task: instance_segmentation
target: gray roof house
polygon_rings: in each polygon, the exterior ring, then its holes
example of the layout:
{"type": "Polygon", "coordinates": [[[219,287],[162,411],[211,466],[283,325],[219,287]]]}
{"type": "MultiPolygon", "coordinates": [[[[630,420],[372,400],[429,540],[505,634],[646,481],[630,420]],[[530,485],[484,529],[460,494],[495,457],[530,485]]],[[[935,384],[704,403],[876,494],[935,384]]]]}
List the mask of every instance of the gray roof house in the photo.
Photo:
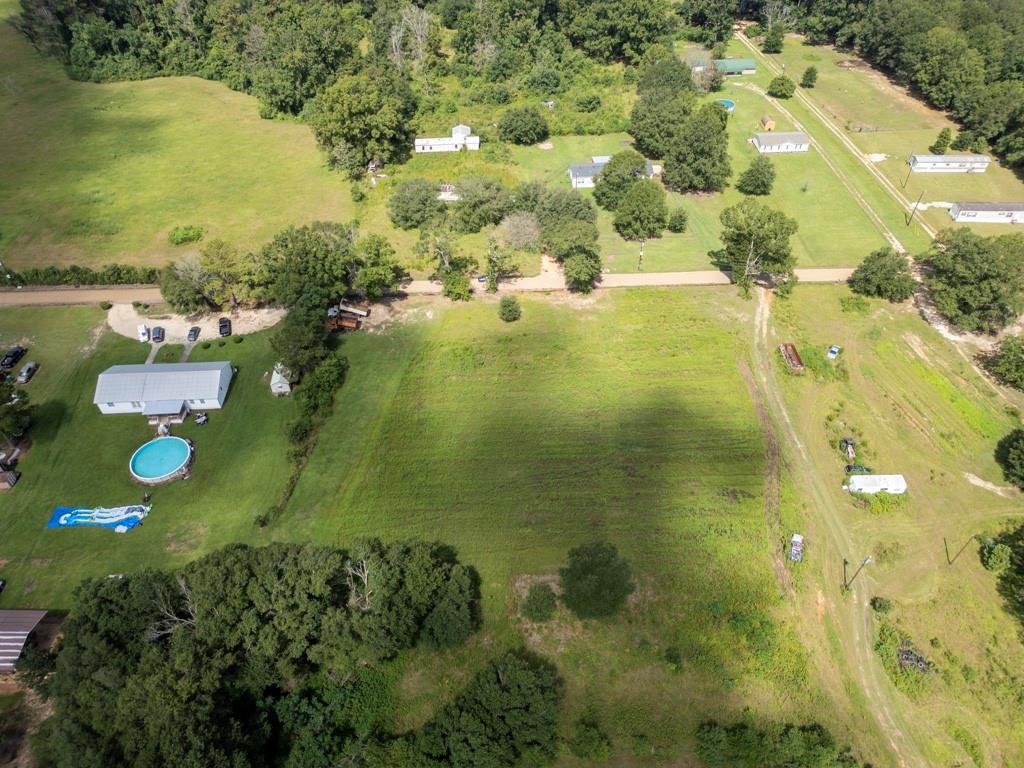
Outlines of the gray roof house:
{"type": "Polygon", "coordinates": [[[810,145],[810,140],[808,134],[801,132],[773,132],[756,133],[752,141],[758,152],[763,154],[770,153],[803,152],[808,152],[810,145]]]}
{"type": "Polygon", "coordinates": [[[958,223],[974,223],[1017,224],[1024,223],[1024,203],[1000,202],[995,203],[987,202],[955,202],[950,209],[951,218],[958,223]]]}
{"type": "Polygon", "coordinates": [[[93,402],[103,414],[138,413],[151,417],[183,416],[193,408],[205,410],[222,408],[233,374],[231,363],[223,362],[113,365],[98,376],[93,402]]]}
{"type": "MultiPolygon", "coordinates": [[[[571,186],[575,189],[595,187],[596,177],[610,160],[610,156],[595,156],[590,163],[573,164],[569,166],[568,170],[571,186]]],[[[661,171],[649,159],[646,163],[645,178],[652,178],[661,171]]]]}

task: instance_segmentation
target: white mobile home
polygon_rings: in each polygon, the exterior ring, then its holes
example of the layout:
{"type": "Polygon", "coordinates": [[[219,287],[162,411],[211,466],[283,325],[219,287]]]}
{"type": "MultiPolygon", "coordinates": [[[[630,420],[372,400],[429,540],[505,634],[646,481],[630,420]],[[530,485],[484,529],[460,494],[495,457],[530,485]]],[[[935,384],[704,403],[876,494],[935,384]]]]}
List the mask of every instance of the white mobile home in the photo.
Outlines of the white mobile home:
{"type": "Polygon", "coordinates": [[[480,137],[473,135],[470,127],[460,123],[453,128],[449,137],[429,138],[417,138],[414,142],[415,153],[458,152],[464,148],[470,151],[480,150],[480,137]]]}
{"type": "Polygon", "coordinates": [[[773,153],[784,153],[807,152],[810,147],[810,140],[808,134],[801,132],[772,132],[755,133],[753,143],[758,152],[762,154],[773,153]]]}
{"type": "Polygon", "coordinates": [[[905,478],[901,475],[853,475],[847,478],[847,485],[843,487],[851,493],[873,494],[881,492],[897,495],[905,493],[908,487],[905,478]]]}
{"type": "Polygon", "coordinates": [[[1024,203],[984,203],[956,202],[950,209],[951,218],[958,223],[980,223],[1013,224],[1024,223],[1024,203]]]}
{"type": "Polygon", "coordinates": [[[209,362],[205,363],[183,363],[116,365],[109,368],[99,375],[94,396],[94,403],[103,414],[117,414],[136,413],[155,418],[163,417],[184,418],[191,409],[208,410],[219,409],[223,407],[234,370],[229,362],[209,362]]]}
{"type": "MultiPolygon", "coordinates": [[[[610,161],[611,156],[593,156],[590,163],[574,164],[567,169],[572,188],[576,189],[585,188],[593,188],[596,182],[596,178],[601,171],[610,161]]],[[[651,179],[660,172],[660,167],[647,160],[646,165],[645,178],[651,179]]]]}
{"type": "Polygon", "coordinates": [[[975,154],[948,155],[912,154],[909,161],[912,172],[953,173],[985,173],[991,160],[988,156],[975,154]]]}

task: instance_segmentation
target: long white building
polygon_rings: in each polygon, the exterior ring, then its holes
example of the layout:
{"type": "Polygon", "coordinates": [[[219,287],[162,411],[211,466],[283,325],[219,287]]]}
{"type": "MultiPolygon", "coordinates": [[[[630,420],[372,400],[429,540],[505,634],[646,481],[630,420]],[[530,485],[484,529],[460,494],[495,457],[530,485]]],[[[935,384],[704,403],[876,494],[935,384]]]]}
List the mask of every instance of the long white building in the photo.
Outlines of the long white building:
{"type": "Polygon", "coordinates": [[[984,173],[992,159],[987,156],[976,154],[949,155],[912,154],[909,161],[912,172],[953,173],[984,173]]]}
{"type": "Polygon", "coordinates": [[[853,475],[847,478],[847,485],[843,487],[850,492],[855,493],[873,494],[881,492],[897,495],[905,493],[908,488],[905,477],[898,475],[853,475]]]}
{"type": "Polygon", "coordinates": [[[417,138],[414,142],[415,153],[458,152],[464,148],[470,151],[480,150],[480,137],[472,134],[472,130],[469,125],[459,124],[453,128],[449,137],[429,138],[417,138]]]}
{"type": "Polygon", "coordinates": [[[103,414],[120,414],[137,413],[152,417],[184,417],[191,409],[206,410],[219,409],[223,407],[233,374],[230,362],[208,362],[204,363],[182,363],[115,365],[105,370],[98,377],[93,402],[103,414]]]}
{"type": "Polygon", "coordinates": [[[950,209],[951,218],[957,223],[984,223],[1007,224],[1024,224],[1024,203],[996,203],[955,202],[950,209]]]}
{"type": "MultiPolygon", "coordinates": [[[[604,168],[611,161],[611,156],[593,156],[590,163],[573,164],[568,167],[568,174],[572,188],[577,189],[595,187],[597,177],[604,168]]],[[[661,173],[661,167],[648,160],[645,165],[645,178],[650,179],[661,173]]]]}
{"type": "Polygon", "coordinates": [[[808,134],[801,132],[773,132],[756,133],[752,142],[759,153],[763,154],[774,153],[783,153],[806,152],[810,150],[810,140],[808,134]]]}

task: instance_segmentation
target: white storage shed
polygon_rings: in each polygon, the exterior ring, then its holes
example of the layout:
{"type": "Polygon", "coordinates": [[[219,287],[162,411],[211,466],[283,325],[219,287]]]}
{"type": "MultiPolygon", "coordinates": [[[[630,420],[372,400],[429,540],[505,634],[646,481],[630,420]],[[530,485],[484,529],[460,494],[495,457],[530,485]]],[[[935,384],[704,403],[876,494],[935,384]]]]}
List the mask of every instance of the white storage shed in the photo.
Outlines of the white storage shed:
{"type": "Polygon", "coordinates": [[[801,132],[772,132],[755,133],[753,143],[758,152],[763,154],[772,153],[784,153],[807,152],[810,147],[810,140],[808,134],[801,132]]]}
{"type": "Polygon", "coordinates": [[[847,485],[843,487],[851,493],[873,494],[881,492],[897,495],[905,493],[908,488],[906,480],[902,475],[854,475],[847,478],[847,485]]]}

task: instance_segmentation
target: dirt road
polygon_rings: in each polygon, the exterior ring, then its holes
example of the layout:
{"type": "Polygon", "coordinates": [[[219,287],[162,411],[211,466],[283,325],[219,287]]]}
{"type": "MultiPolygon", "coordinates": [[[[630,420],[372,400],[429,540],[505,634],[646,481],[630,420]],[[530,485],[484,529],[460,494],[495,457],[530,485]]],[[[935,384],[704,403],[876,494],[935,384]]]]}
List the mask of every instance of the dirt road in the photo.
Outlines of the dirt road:
{"type": "Polygon", "coordinates": [[[59,305],[65,306],[98,304],[103,301],[130,304],[134,301],[151,304],[163,301],[158,287],[142,285],[140,286],[119,286],[78,288],[70,287],[50,288],[23,288],[19,290],[0,290],[0,307],[7,306],[59,305]]]}
{"type": "Polygon", "coordinates": [[[827,572],[828,585],[823,585],[824,590],[831,588],[837,595],[830,609],[842,631],[837,633],[845,657],[855,677],[854,682],[866,700],[866,709],[875,720],[901,768],[925,768],[927,764],[894,703],[893,689],[874,653],[869,600],[870,573],[866,571],[855,581],[848,595],[838,594],[843,576],[840,564],[844,557],[856,562],[865,554],[854,550],[853,542],[833,498],[793,425],[777,381],[772,359],[774,345],[769,339],[770,294],[759,287],[754,333],[755,377],[778,433],[779,442],[784,446],[788,468],[809,499],[828,541],[821,542],[818,552],[829,551],[824,562],[831,564],[827,572]]]}

